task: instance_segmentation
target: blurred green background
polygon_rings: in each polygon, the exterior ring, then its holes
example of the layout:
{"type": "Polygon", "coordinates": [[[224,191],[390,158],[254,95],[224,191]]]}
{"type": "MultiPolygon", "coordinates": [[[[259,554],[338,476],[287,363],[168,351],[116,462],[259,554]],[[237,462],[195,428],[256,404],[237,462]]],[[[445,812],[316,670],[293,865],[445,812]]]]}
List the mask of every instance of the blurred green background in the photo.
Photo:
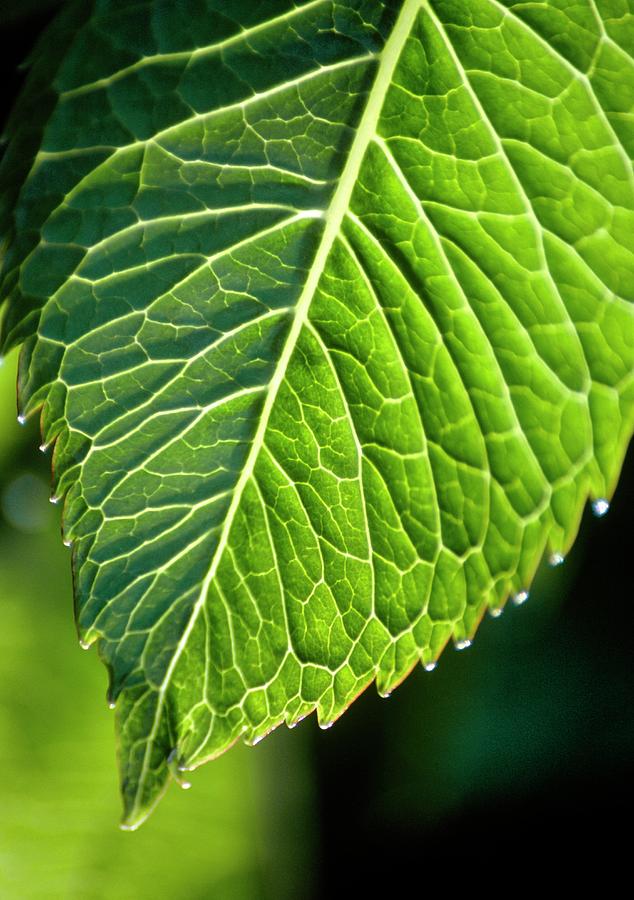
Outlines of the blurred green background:
{"type": "MultiPolygon", "coordinates": [[[[193,774],[191,792],[172,787],[152,817],[137,833],[120,833],[113,719],[105,700],[106,674],[95,653],[80,651],[73,622],[69,556],[60,539],[59,510],[48,503],[50,460],[40,453],[37,421],[22,428],[16,423],[15,353],[0,366],[0,900],[144,900],[148,898],[234,900],[375,896],[383,879],[391,880],[391,897],[402,874],[414,876],[414,895],[470,885],[483,869],[481,887],[552,884],[552,871],[565,875],[567,890],[597,874],[603,889],[629,867],[634,747],[634,674],[631,658],[634,612],[629,556],[632,546],[632,465],[627,466],[610,513],[601,521],[586,514],[580,536],[564,567],[541,570],[528,603],[483,624],[473,648],[460,654],[447,649],[435,673],[414,672],[386,703],[370,688],[332,729],[322,733],[311,717],[292,732],[281,728],[254,749],[239,746],[193,774]],[[513,880],[502,880],[510,862],[513,880]]],[[[0,23],[7,50],[0,60],[5,118],[22,80],[17,68],[60,0],[28,0],[0,8],[0,23]]]]}

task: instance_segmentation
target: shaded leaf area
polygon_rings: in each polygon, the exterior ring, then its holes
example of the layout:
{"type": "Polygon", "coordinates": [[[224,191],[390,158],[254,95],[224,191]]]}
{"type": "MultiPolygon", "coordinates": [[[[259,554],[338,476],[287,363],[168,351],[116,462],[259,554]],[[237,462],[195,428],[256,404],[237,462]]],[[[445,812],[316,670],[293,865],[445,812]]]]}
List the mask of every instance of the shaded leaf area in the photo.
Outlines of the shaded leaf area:
{"type": "Polygon", "coordinates": [[[4,343],[24,342],[19,383],[23,415],[41,408],[44,440],[54,444],[55,496],[64,499],[64,536],[72,545],[78,626],[85,645],[96,641],[111,674],[110,699],[117,707],[126,826],[135,827],[155,803],[168,777],[218,754],[241,736],[253,743],[281,722],[293,724],[313,710],[327,727],[371,680],[387,695],[419,660],[430,669],[448,640],[467,646],[486,607],[499,610],[510,593],[522,599],[545,549],[558,560],[574,539],[585,500],[611,497],[632,427],[634,177],[632,171],[633,11],[625,2],[474,3],[364,0],[254,3],[129,4],[96,0],[52,79],[57,101],[15,209],[3,271],[4,343]]]}

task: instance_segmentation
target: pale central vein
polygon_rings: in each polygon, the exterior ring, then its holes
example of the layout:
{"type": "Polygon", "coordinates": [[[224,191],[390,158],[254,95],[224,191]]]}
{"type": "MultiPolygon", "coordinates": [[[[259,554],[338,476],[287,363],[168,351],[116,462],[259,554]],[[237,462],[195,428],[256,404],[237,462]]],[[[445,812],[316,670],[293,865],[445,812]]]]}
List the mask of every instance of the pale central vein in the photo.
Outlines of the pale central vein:
{"type": "Polygon", "coordinates": [[[376,76],[339,182],[330,204],[325,213],[325,225],[322,237],[305,285],[297,304],[292,324],[276,369],[270,383],[260,419],[247,460],[235,487],[233,496],[211,564],[180,640],[176,648],[159,689],[157,705],[152,728],[149,734],[131,817],[131,827],[138,827],[150,811],[140,821],[135,819],[141,800],[153,744],[160,726],[166,696],[172,676],[206,600],[207,594],[224,553],[244,489],[251,477],[263,443],[270,416],[279,390],[302,329],[306,323],[311,302],[349,205],[367,148],[375,133],[386,95],[402,50],[412,28],[423,0],[405,0],[390,36],[381,52],[376,76]]]}

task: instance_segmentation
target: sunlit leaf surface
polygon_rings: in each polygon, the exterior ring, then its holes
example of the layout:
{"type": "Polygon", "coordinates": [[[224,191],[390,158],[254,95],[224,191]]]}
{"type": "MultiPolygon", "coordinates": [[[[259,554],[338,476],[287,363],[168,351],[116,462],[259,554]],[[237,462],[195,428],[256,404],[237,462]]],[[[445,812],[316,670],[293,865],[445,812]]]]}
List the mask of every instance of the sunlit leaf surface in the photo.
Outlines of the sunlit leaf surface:
{"type": "Polygon", "coordinates": [[[37,54],[1,171],[9,205],[18,174],[26,179],[8,221],[3,280],[5,346],[24,342],[19,383],[22,415],[41,409],[44,441],[54,445],[55,498],[63,499],[64,537],[72,546],[78,625],[85,646],[96,642],[111,674],[111,702],[116,703],[126,827],[136,827],[159,797],[168,777],[218,754],[241,736],[251,742],[316,710],[322,726],[330,724],[372,679],[387,694],[418,661],[431,668],[448,639],[467,646],[486,607],[497,610],[511,593],[521,603],[545,548],[556,563],[570,547],[587,497],[602,511],[614,488],[633,422],[634,177],[632,172],[634,11],[626,0],[561,0],[501,3],[496,0],[385,0],[141,3],[96,0],[76,5],[55,27],[56,55],[37,54]],[[25,125],[40,109],[48,117],[41,136],[25,125]]]}

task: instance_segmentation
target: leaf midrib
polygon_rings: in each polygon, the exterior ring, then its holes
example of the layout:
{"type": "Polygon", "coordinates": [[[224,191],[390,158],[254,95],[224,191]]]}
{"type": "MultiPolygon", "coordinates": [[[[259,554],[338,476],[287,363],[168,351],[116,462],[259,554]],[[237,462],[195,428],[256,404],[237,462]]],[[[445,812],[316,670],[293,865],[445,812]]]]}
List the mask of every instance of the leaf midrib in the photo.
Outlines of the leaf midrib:
{"type": "Polygon", "coordinates": [[[142,768],[138,780],[134,803],[126,821],[128,828],[137,828],[147,817],[160,798],[160,793],[137,820],[153,744],[160,726],[166,694],[174,671],[204,604],[210,586],[224,553],[234,520],[245,488],[251,477],[264,440],[271,412],[301,331],[305,325],[312,300],[351,199],[367,148],[374,134],[395,69],[418,12],[422,5],[422,0],[405,0],[391,33],[380,54],[376,76],[372,86],[340,179],[329,206],[324,212],[325,226],[312,266],[296,307],[292,324],[270,384],[257,429],[246,461],[235,487],[234,492],[210,566],[191,614],[159,688],[156,712],[147,741],[142,768]]]}

